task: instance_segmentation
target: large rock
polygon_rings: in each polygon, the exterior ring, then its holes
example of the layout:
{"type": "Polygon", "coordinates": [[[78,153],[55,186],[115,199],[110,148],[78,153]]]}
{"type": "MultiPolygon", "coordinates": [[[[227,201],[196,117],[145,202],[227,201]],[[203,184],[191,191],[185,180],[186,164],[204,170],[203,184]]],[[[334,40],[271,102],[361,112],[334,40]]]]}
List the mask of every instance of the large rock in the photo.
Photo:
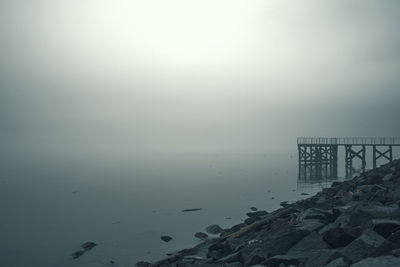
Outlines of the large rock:
{"type": "Polygon", "coordinates": [[[342,258],[338,258],[330,262],[326,265],[324,266],[327,267],[347,267],[350,265],[342,258]]]}
{"type": "Polygon", "coordinates": [[[385,241],[385,240],[382,236],[371,230],[366,230],[362,235],[353,241],[340,251],[345,257],[353,262],[357,262],[370,255],[380,247],[385,241]]]}
{"type": "Polygon", "coordinates": [[[264,250],[270,252],[271,256],[284,254],[304,237],[309,234],[309,232],[300,230],[293,226],[289,224],[287,219],[282,219],[274,220],[268,228],[261,232],[257,235],[257,239],[262,241],[261,245],[264,250]]]}
{"type": "Polygon", "coordinates": [[[347,246],[350,243],[354,240],[355,240],[355,237],[345,232],[342,228],[338,227],[333,227],[320,232],[323,237],[323,239],[330,247],[331,248],[339,248],[347,246]]]}
{"type": "Polygon", "coordinates": [[[299,216],[300,221],[301,220],[314,219],[316,219],[324,223],[325,224],[333,221],[336,217],[332,210],[324,210],[316,208],[311,208],[306,210],[299,216]]]}
{"type": "Polygon", "coordinates": [[[312,232],[312,233],[305,237],[301,240],[288,251],[288,253],[299,252],[309,253],[313,251],[324,249],[328,249],[328,245],[323,240],[321,236],[316,232],[312,232]]]}
{"type": "Polygon", "coordinates": [[[307,257],[307,254],[302,252],[298,252],[294,253],[289,253],[285,255],[277,255],[270,258],[265,262],[266,266],[271,267],[279,267],[282,263],[284,267],[285,266],[295,265],[296,266],[301,264],[306,261],[307,257]]]}
{"type": "Polygon", "coordinates": [[[305,264],[305,267],[317,267],[324,266],[331,261],[341,256],[339,252],[337,250],[333,249],[322,249],[320,250],[312,251],[308,256],[307,260],[305,264]]]}
{"type": "Polygon", "coordinates": [[[391,235],[398,230],[400,230],[400,221],[389,219],[374,219],[373,221],[372,219],[373,230],[385,238],[387,238],[391,235]]]}
{"type": "Polygon", "coordinates": [[[371,258],[367,258],[362,260],[357,263],[351,265],[351,267],[372,267],[376,266],[381,267],[396,267],[400,266],[400,258],[395,257],[391,256],[380,256],[382,257],[371,258]]]}
{"type": "Polygon", "coordinates": [[[311,232],[318,230],[324,226],[324,223],[317,219],[308,219],[303,221],[297,225],[296,226],[297,229],[300,230],[304,231],[311,232]]]}

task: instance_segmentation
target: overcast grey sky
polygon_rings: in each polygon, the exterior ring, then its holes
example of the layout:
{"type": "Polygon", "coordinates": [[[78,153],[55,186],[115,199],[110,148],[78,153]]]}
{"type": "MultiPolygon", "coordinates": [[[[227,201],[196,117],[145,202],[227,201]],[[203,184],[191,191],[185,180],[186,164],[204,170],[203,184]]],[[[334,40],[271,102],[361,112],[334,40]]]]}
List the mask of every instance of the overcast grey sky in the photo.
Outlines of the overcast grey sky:
{"type": "Polygon", "coordinates": [[[208,152],[231,151],[270,151],[295,148],[295,136],[399,136],[400,88],[400,1],[390,1],[305,1],[171,0],[167,1],[89,0],[56,1],[52,0],[0,0],[0,105],[1,141],[3,145],[35,146],[88,149],[124,149],[134,151],[203,151],[208,152]]]}

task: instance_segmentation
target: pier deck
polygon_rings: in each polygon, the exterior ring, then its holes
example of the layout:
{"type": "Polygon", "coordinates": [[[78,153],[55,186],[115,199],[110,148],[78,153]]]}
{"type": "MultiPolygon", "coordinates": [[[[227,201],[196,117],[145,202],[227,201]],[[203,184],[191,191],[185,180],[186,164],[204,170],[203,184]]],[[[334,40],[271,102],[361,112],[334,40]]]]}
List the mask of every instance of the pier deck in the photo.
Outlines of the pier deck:
{"type": "Polygon", "coordinates": [[[345,164],[346,178],[353,177],[353,159],[360,159],[361,161],[362,171],[365,171],[366,165],[366,153],[367,147],[372,147],[372,158],[373,168],[377,168],[377,160],[382,158],[390,162],[393,161],[393,146],[400,146],[400,137],[336,137],[332,138],[322,137],[298,137],[297,141],[299,157],[299,175],[303,175],[313,177],[323,176],[326,177],[337,177],[338,165],[338,147],[343,146],[345,150],[345,164]]]}

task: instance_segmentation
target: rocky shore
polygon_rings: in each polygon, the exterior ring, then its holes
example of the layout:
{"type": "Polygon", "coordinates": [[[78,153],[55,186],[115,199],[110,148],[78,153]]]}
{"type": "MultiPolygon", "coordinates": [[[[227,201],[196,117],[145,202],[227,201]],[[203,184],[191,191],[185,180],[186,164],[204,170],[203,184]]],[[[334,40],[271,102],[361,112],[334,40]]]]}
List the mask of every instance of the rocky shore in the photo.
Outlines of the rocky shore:
{"type": "Polygon", "coordinates": [[[268,266],[275,267],[296,266],[315,267],[326,266],[333,267],[352,266],[356,267],[373,266],[400,266],[400,161],[396,160],[379,168],[364,173],[359,176],[347,181],[333,183],[330,188],[326,188],[314,196],[283,207],[271,213],[264,211],[257,211],[247,214],[249,218],[245,222],[223,230],[218,238],[208,238],[193,248],[184,250],[171,254],[166,258],[153,263],[141,262],[136,266],[223,266],[230,267],[253,266],[268,266]]]}

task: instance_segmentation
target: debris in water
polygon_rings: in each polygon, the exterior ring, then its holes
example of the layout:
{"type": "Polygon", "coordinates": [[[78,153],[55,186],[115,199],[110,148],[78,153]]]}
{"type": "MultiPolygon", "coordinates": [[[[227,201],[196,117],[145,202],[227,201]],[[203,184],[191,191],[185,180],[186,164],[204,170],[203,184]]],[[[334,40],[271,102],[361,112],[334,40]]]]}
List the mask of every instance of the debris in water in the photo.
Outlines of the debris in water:
{"type": "Polygon", "coordinates": [[[170,242],[172,239],[172,237],[168,236],[164,235],[166,236],[162,236],[160,237],[162,241],[163,240],[165,242],[170,242]]]}
{"type": "Polygon", "coordinates": [[[201,208],[200,208],[194,208],[190,209],[185,209],[180,212],[184,212],[197,211],[201,210],[201,208]]]}
{"type": "Polygon", "coordinates": [[[84,249],[82,250],[77,251],[72,254],[73,259],[77,259],[78,258],[96,246],[97,246],[97,244],[93,242],[89,242],[91,241],[84,243],[81,247],[84,249]]]}

